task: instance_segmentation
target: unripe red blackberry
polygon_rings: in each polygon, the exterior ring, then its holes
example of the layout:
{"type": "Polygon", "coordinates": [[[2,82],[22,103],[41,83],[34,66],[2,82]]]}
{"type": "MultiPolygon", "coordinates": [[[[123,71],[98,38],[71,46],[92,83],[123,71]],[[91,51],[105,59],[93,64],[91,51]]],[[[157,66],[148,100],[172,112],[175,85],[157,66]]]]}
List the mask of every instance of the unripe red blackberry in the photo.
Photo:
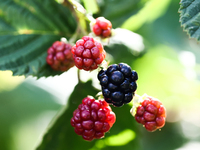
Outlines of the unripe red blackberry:
{"type": "Polygon", "coordinates": [[[83,39],[78,40],[74,46],[72,48],[73,57],[75,64],[77,68],[86,70],[87,71],[91,71],[99,67],[97,66],[100,65],[105,58],[106,54],[105,50],[103,49],[103,45],[99,42],[91,37],[87,36],[85,36],[81,38],[83,39]]]}
{"type": "Polygon", "coordinates": [[[103,17],[98,17],[97,19],[96,17],[96,21],[92,26],[92,30],[95,34],[96,36],[100,36],[106,38],[104,37],[109,37],[111,34],[112,25],[111,22],[103,17]]]}
{"type": "Polygon", "coordinates": [[[53,69],[57,71],[66,71],[72,67],[74,66],[74,62],[71,51],[72,46],[71,45],[61,41],[57,41],[53,43],[51,47],[47,50],[47,54],[48,52],[46,59],[47,65],[48,63],[51,67],[53,69]]]}
{"type": "Polygon", "coordinates": [[[135,118],[138,123],[143,124],[147,131],[153,132],[154,131],[158,129],[163,127],[165,125],[166,111],[165,107],[163,105],[158,99],[148,96],[147,96],[141,104],[137,107],[136,111],[135,118]]]}
{"type": "Polygon", "coordinates": [[[138,76],[136,72],[131,70],[131,67],[128,65],[124,63],[120,63],[117,65],[118,64],[113,64],[108,67],[107,70],[101,70],[98,74],[98,79],[102,88],[102,93],[105,99],[108,103],[112,104],[117,107],[119,107],[123,105],[124,104],[128,103],[132,100],[134,93],[137,88],[136,80],[138,79],[138,76]]]}
{"type": "Polygon", "coordinates": [[[104,100],[94,100],[96,99],[89,97],[87,97],[83,99],[81,104],[78,107],[73,113],[73,117],[71,119],[71,124],[77,134],[82,136],[82,138],[88,141],[93,141],[91,140],[96,139],[103,138],[106,132],[108,132],[115,122],[116,119],[115,114],[111,109],[107,102],[104,100]]]}

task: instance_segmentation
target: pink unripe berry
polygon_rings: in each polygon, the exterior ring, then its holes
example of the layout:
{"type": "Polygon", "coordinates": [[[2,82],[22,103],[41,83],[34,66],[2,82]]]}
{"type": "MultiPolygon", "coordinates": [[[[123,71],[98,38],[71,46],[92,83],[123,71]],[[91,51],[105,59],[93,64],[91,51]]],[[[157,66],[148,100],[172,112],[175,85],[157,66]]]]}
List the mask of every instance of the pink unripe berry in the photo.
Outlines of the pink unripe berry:
{"type": "Polygon", "coordinates": [[[46,59],[47,65],[48,63],[51,67],[53,69],[57,71],[67,71],[69,69],[74,66],[74,62],[71,51],[72,46],[71,45],[60,41],[55,41],[57,42],[54,42],[52,46],[47,50],[47,55],[46,59]]]}
{"type": "Polygon", "coordinates": [[[138,123],[143,124],[147,131],[153,132],[154,131],[158,129],[163,127],[165,124],[166,112],[165,108],[161,102],[157,99],[149,96],[147,96],[141,104],[141,105],[138,106],[136,112],[135,119],[138,123]]]}

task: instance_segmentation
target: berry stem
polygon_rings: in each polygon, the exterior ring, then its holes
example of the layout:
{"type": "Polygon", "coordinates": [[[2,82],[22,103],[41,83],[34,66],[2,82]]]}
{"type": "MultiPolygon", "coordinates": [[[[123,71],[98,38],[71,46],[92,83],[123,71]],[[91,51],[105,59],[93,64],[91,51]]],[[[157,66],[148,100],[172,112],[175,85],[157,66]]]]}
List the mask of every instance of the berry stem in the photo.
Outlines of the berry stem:
{"type": "Polygon", "coordinates": [[[103,69],[107,69],[108,67],[109,62],[108,62],[104,59],[100,65],[99,68],[99,70],[103,69]]]}
{"type": "Polygon", "coordinates": [[[78,79],[78,83],[82,82],[80,78],[80,70],[78,68],[77,75],[78,79]]]}
{"type": "Polygon", "coordinates": [[[64,0],[63,4],[64,3],[70,3],[75,7],[73,8],[77,10],[75,11],[77,11],[83,15],[85,19],[86,19],[91,22],[95,20],[95,19],[91,14],[87,13],[86,9],[80,4],[77,2],[73,0],[64,0]]]}
{"type": "Polygon", "coordinates": [[[64,0],[62,4],[64,5],[62,6],[69,7],[77,22],[77,28],[75,32],[75,35],[78,34],[76,35],[80,34],[80,37],[88,34],[86,32],[84,29],[83,27],[82,29],[81,21],[80,21],[82,16],[84,16],[84,18],[87,13],[83,6],[77,2],[76,1],[68,0],[64,0]],[[81,18],[80,15],[80,14],[82,14],[81,18]]]}
{"type": "Polygon", "coordinates": [[[102,92],[98,92],[95,97],[97,97],[97,101],[98,100],[104,99],[102,92]]]}
{"type": "Polygon", "coordinates": [[[132,107],[130,111],[131,115],[134,116],[135,116],[137,108],[143,100],[142,98],[143,97],[137,94],[136,93],[132,100],[130,104],[132,105],[132,107]]]}
{"type": "Polygon", "coordinates": [[[64,0],[63,5],[66,6],[71,6],[71,10],[73,14],[74,15],[77,22],[77,28],[75,34],[74,36],[73,34],[72,41],[69,42],[74,42],[76,40],[77,36],[81,37],[87,35],[88,35],[87,30],[87,28],[85,27],[87,23],[87,21],[92,22],[94,20],[95,20],[92,15],[88,14],[84,7],[80,4],[77,2],[73,0],[64,0]]]}
{"type": "MultiPolygon", "coordinates": [[[[75,32],[71,37],[69,40],[69,43],[73,45],[74,45],[74,44],[77,39],[80,29],[80,27],[78,27],[77,28],[75,32]]],[[[79,26],[79,24],[77,25],[79,26]]]]}

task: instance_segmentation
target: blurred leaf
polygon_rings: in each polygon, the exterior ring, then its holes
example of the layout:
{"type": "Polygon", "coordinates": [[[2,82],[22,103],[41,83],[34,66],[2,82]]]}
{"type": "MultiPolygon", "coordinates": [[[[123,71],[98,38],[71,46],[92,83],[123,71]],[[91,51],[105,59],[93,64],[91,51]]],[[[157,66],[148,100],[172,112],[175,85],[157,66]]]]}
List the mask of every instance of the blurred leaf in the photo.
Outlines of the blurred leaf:
{"type": "Polygon", "coordinates": [[[49,93],[40,88],[37,87],[27,82],[24,82],[11,91],[1,92],[0,95],[1,99],[0,100],[0,134],[0,139],[1,143],[0,145],[0,149],[5,150],[11,150],[14,144],[16,144],[17,143],[13,143],[13,129],[12,127],[16,125],[18,123],[23,122],[23,123],[37,116],[43,112],[50,110],[57,110],[62,106],[56,102],[55,103],[55,98],[49,93]]]}
{"type": "Polygon", "coordinates": [[[76,23],[74,18],[68,7],[72,6],[65,7],[58,3],[53,0],[42,0],[44,1],[36,0],[11,0],[3,1],[5,0],[0,0],[0,70],[9,70],[13,71],[13,75],[26,75],[24,76],[33,75],[38,77],[58,74],[62,73],[53,71],[46,63],[47,49],[51,46],[54,41],[59,40],[64,36],[68,38],[72,36],[76,28],[76,23]]]}
{"type": "Polygon", "coordinates": [[[107,52],[111,54],[109,61],[112,61],[113,58],[115,63],[124,62],[130,64],[132,63],[133,59],[137,57],[143,52],[145,47],[144,46],[143,39],[140,35],[125,29],[118,28],[113,31],[114,35],[109,39],[109,43],[108,44],[104,46],[106,51],[107,52]]]}
{"type": "Polygon", "coordinates": [[[0,126],[2,130],[1,131],[0,140],[1,142],[0,149],[5,150],[11,150],[12,148],[11,142],[13,139],[12,138],[12,134],[9,128],[8,130],[4,128],[6,127],[4,126],[0,126]]]}
{"type": "Polygon", "coordinates": [[[0,84],[1,82],[0,87],[0,92],[5,91],[11,90],[13,89],[18,85],[24,81],[24,76],[12,76],[12,72],[10,71],[0,71],[0,84]]]}
{"type": "Polygon", "coordinates": [[[117,135],[113,135],[109,137],[108,137],[104,140],[107,145],[110,146],[121,146],[126,145],[130,142],[135,139],[136,135],[135,132],[129,129],[126,129],[124,130],[118,134],[117,135]]]}
{"type": "Polygon", "coordinates": [[[180,19],[181,25],[185,31],[189,34],[189,36],[198,40],[199,42],[200,40],[200,1],[198,0],[181,0],[180,5],[179,11],[180,13],[180,19]]]}
{"type": "Polygon", "coordinates": [[[153,45],[153,46],[161,43],[166,45],[175,46],[180,49],[185,48],[188,46],[188,42],[185,40],[188,39],[185,35],[180,27],[180,23],[178,22],[179,16],[178,12],[177,14],[177,10],[179,7],[179,3],[178,5],[179,0],[172,0],[165,14],[156,20],[150,23],[146,24],[143,25],[142,28],[138,29],[136,32],[141,35],[142,35],[145,40],[146,40],[146,44],[153,45]]]}
{"type": "Polygon", "coordinates": [[[111,21],[114,28],[118,27],[127,19],[134,14],[141,8],[140,3],[139,5],[140,0],[106,0],[100,0],[100,3],[98,0],[100,7],[100,11],[101,11],[99,15],[102,16],[103,16],[111,21]]]}
{"type": "MultiPolygon", "coordinates": [[[[179,4],[180,0],[172,0],[165,14],[156,20],[150,23],[146,24],[144,24],[141,28],[136,31],[135,32],[143,36],[143,38],[145,42],[145,46],[148,48],[163,44],[173,48],[174,50],[179,52],[187,50],[188,51],[192,51],[197,57],[200,56],[199,46],[196,44],[196,40],[192,39],[188,40],[188,36],[185,33],[180,26],[179,17],[179,13],[177,13],[177,9],[178,10],[180,6],[179,4]]],[[[197,63],[199,61],[200,63],[200,59],[196,59],[197,63]]]]}
{"type": "Polygon", "coordinates": [[[181,147],[185,142],[186,144],[187,140],[184,136],[180,128],[181,128],[180,124],[177,122],[173,123],[166,123],[166,124],[161,130],[161,131],[152,132],[148,132],[144,130],[143,135],[143,136],[141,139],[142,150],[176,150],[174,149],[181,147]]]}
{"type": "Polygon", "coordinates": [[[172,0],[170,4],[168,8],[168,9],[164,15],[151,23],[143,25],[142,28],[141,28],[136,31],[134,31],[142,36],[145,42],[145,45],[147,49],[153,46],[153,47],[162,44],[166,45],[172,48],[176,51],[178,52],[185,51],[190,51],[195,54],[197,63],[200,63],[200,56],[199,45],[197,44],[195,39],[188,39],[187,35],[180,26],[179,17],[180,19],[179,13],[177,13],[177,9],[178,10],[180,6],[179,4],[180,0],[172,0]]]}
{"type": "Polygon", "coordinates": [[[137,14],[132,16],[123,23],[121,27],[124,28],[128,29],[133,31],[136,30],[141,27],[144,23],[149,22],[151,22],[155,20],[161,16],[165,13],[167,8],[168,8],[169,4],[172,1],[170,0],[161,0],[163,1],[157,0],[151,0],[146,3],[146,4],[137,14]]]}
{"type": "Polygon", "coordinates": [[[29,119],[32,117],[36,116],[42,112],[46,110],[57,110],[60,108],[60,104],[54,101],[54,97],[47,92],[38,87],[26,82],[24,82],[11,91],[3,92],[0,93],[0,98],[1,96],[0,103],[0,119],[4,121],[0,124],[9,124],[27,119],[29,119]]]}

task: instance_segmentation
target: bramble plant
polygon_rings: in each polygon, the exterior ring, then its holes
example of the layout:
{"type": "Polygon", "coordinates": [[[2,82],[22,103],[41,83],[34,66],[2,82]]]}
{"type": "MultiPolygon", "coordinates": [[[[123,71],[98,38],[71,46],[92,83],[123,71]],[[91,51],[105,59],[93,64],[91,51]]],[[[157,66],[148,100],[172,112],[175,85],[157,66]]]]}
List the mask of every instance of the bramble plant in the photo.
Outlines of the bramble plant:
{"type": "MultiPolygon", "coordinates": [[[[132,22],[139,14],[141,8],[147,2],[137,0],[126,2],[135,8],[134,17],[130,17],[132,7],[124,4],[122,5],[128,8],[121,13],[129,12],[121,18],[112,13],[120,9],[123,1],[115,0],[118,4],[118,9],[109,7],[115,2],[101,3],[94,0],[89,1],[83,0],[78,1],[72,0],[23,0],[19,1],[15,0],[0,0],[0,70],[4,71],[8,70],[12,71],[13,76],[32,76],[38,79],[42,77],[55,77],[67,72],[72,68],[76,68],[78,78],[78,82],[68,101],[64,110],[56,118],[35,150],[53,150],[76,149],[90,150],[97,149],[109,148],[109,138],[120,133],[125,129],[136,130],[141,130],[145,129],[150,132],[162,132],[167,116],[167,111],[161,100],[159,100],[153,95],[149,96],[145,94],[142,96],[137,95],[137,91],[140,87],[138,81],[143,82],[145,79],[141,77],[139,72],[134,67],[134,61],[145,53],[145,46],[143,38],[138,34],[131,31],[131,27],[132,22]],[[91,80],[84,82],[80,79],[80,71],[95,72],[96,75],[94,80],[98,80],[100,89],[93,88],[91,80]],[[103,147],[99,146],[98,140],[104,142],[103,147]],[[144,128],[140,128],[140,123],[144,128]],[[129,26],[130,30],[125,28],[129,26]],[[125,120],[123,114],[126,114],[125,120]]],[[[200,40],[199,22],[197,23],[199,17],[200,3],[198,0],[181,0],[179,9],[181,26],[188,33],[190,37],[200,40]],[[197,7],[196,12],[190,11],[193,7],[197,7]]],[[[151,1],[156,2],[156,0],[151,1]]]]}

